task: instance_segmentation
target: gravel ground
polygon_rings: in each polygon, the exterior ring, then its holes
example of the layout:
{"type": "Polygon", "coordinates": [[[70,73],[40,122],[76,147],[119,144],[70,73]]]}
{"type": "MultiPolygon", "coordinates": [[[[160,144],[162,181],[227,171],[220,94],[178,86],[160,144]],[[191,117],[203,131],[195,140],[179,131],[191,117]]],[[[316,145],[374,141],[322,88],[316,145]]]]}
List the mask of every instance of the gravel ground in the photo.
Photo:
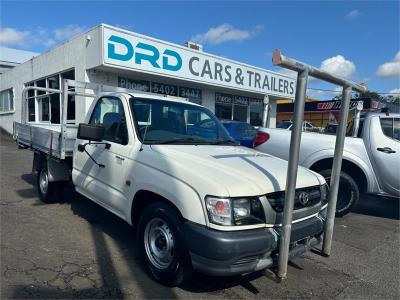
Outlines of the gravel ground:
{"type": "Polygon", "coordinates": [[[188,285],[175,288],[167,288],[153,281],[143,269],[142,259],[138,254],[132,228],[112,214],[69,189],[64,189],[59,203],[45,205],[39,201],[35,187],[36,177],[31,174],[32,154],[29,150],[19,150],[8,135],[1,134],[0,144],[1,166],[0,222],[1,226],[1,298],[211,298],[283,298],[388,299],[400,299],[399,201],[364,196],[355,212],[336,220],[332,254],[329,258],[321,257],[316,250],[296,259],[289,266],[287,280],[277,284],[273,272],[269,270],[244,276],[217,278],[196,274],[188,285]]]}

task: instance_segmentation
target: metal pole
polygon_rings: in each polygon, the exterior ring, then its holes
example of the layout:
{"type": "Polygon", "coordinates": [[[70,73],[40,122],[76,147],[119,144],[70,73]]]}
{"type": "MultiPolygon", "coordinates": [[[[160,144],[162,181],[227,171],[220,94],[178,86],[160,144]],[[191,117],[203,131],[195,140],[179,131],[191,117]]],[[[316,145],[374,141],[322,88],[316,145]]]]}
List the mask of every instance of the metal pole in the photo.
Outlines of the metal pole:
{"type": "Polygon", "coordinates": [[[61,159],[65,159],[65,147],[64,147],[66,135],[67,129],[66,131],[67,115],[68,95],[68,90],[69,84],[67,79],[63,79],[62,84],[62,96],[60,100],[61,101],[61,121],[60,119],[61,127],[61,136],[60,147],[61,159]]]}
{"type": "Polygon", "coordinates": [[[280,239],[278,266],[278,277],[281,279],[285,279],[287,275],[287,268],[292,221],[294,202],[297,177],[299,156],[300,145],[304,112],[304,107],[307,84],[308,76],[308,69],[304,69],[298,73],[295,100],[295,107],[293,124],[291,136],[289,158],[287,173],[285,195],[285,199],[283,216],[282,231],[280,239]]]}
{"type": "Polygon", "coordinates": [[[344,143],[346,133],[348,116],[349,112],[349,106],[351,97],[352,87],[350,86],[344,86],[342,93],[342,101],[341,105],[339,122],[337,128],[335,149],[330,184],[330,189],[328,206],[327,211],[327,219],[324,225],[323,254],[329,256],[331,252],[332,239],[337,199],[340,178],[340,174],[342,162],[344,143]]]}
{"type": "Polygon", "coordinates": [[[359,129],[360,122],[360,118],[361,112],[363,108],[363,102],[361,101],[359,101],[356,108],[356,114],[353,123],[353,132],[352,136],[355,137],[357,137],[359,129]]]}
{"type": "Polygon", "coordinates": [[[269,106],[270,108],[269,96],[267,95],[265,95],[263,102],[264,106],[263,115],[262,123],[262,127],[266,127],[270,125],[269,124],[268,120],[270,116],[269,115],[269,106]]]}

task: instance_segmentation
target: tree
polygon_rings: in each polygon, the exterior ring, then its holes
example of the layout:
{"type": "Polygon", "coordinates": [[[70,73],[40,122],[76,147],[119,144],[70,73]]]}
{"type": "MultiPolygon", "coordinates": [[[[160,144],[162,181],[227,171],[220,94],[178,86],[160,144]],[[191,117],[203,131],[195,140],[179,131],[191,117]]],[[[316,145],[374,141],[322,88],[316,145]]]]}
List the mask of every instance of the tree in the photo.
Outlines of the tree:
{"type": "Polygon", "coordinates": [[[355,93],[355,98],[370,98],[374,100],[381,100],[381,97],[377,92],[373,91],[367,90],[364,92],[355,93]]]}
{"type": "MultiPolygon", "coordinates": [[[[351,98],[371,98],[371,99],[380,101],[382,97],[381,97],[377,92],[368,90],[364,92],[361,92],[355,93],[353,97],[351,98]]],[[[342,94],[339,94],[335,96],[331,99],[334,100],[341,101],[342,99],[342,94]]]]}

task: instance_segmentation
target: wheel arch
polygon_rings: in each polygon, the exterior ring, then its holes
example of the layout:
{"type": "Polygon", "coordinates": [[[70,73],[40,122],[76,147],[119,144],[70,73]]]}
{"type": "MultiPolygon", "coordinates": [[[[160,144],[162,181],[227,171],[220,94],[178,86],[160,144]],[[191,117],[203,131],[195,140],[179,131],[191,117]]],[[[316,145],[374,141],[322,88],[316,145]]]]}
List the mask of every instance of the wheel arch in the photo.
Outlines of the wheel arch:
{"type": "Polygon", "coordinates": [[[134,226],[136,225],[139,219],[141,214],[147,206],[153,203],[157,202],[161,202],[166,204],[173,208],[177,213],[179,217],[184,218],[182,214],[176,205],[171,201],[165,197],[161,195],[154,192],[147,190],[143,189],[137,191],[134,196],[132,201],[131,208],[130,222],[134,226]]]}
{"type": "MultiPolygon", "coordinates": [[[[343,171],[353,178],[359,188],[360,192],[368,192],[368,179],[363,168],[356,163],[344,157],[342,161],[342,166],[341,170],[343,171]]],[[[312,171],[318,172],[327,169],[332,169],[333,157],[328,157],[315,162],[309,167],[312,171]]]]}
{"type": "Polygon", "coordinates": [[[70,180],[70,166],[69,161],[64,160],[58,161],[55,160],[50,157],[46,156],[46,154],[38,152],[35,152],[34,155],[32,167],[32,173],[39,172],[42,168],[46,167],[48,172],[49,182],[68,181],[70,180]]]}

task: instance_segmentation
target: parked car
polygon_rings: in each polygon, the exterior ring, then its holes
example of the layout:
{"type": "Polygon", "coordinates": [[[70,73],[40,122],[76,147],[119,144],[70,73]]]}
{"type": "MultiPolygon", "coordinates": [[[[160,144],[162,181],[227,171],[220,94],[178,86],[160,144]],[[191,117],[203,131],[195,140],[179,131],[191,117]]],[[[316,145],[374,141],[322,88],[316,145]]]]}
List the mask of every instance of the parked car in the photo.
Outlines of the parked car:
{"type": "MultiPolygon", "coordinates": [[[[400,198],[400,114],[373,112],[362,115],[355,137],[350,136],[345,138],[343,157],[336,214],[341,217],[351,211],[356,205],[360,197],[360,193],[368,193],[383,196],[400,198]]],[[[299,161],[301,165],[319,173],[329,182],[330,178],[336,140],[334,135],[303,132],[301,140],[299,161]]],[[[291,132],[276,129],[260,128],[259,135],[267,135],[266,141],[257,145],[256,150],[288,160],[289,156],[289,149],[291,132]]]]}
{"type": "MultiPolygon", "coordinates": [[[[207,108],[188,102],[156,95],[119,92],[100,93],[88,111],[85,121],[78,126],[70,124],[52,125],[29,122],[14,123],[16,141],[22,147],[28,147],[35,151],[33,169],[38,173],[37,186],[40,199],[46,203],[56,201],[62,183],[71,180],[76,191],[112,212],[136,228],[138,244],[150,274],[158,281],[170,285],[177,285],[188,279],[193,270],[213,275],[220,276],[248,273],[273,266],[276,261],[281,233],[286,180],[287,161],[237,145],[220,121],[207,108]]],[[[328,188],[323,176],[300,166],[298,172],[289,257],[297,256],[321,241],[326,214],[328,188]]]]}
{"type": "Polygon", "coordinates": [[[253,148],[254,144],[255,136],[256,138],[257,129],[255,128],[251,125],[245,122],[238,121],[232,120],[221,120],[222,123],[229,133],[232,138],[240,145],[250,148],[253,148]]]}

